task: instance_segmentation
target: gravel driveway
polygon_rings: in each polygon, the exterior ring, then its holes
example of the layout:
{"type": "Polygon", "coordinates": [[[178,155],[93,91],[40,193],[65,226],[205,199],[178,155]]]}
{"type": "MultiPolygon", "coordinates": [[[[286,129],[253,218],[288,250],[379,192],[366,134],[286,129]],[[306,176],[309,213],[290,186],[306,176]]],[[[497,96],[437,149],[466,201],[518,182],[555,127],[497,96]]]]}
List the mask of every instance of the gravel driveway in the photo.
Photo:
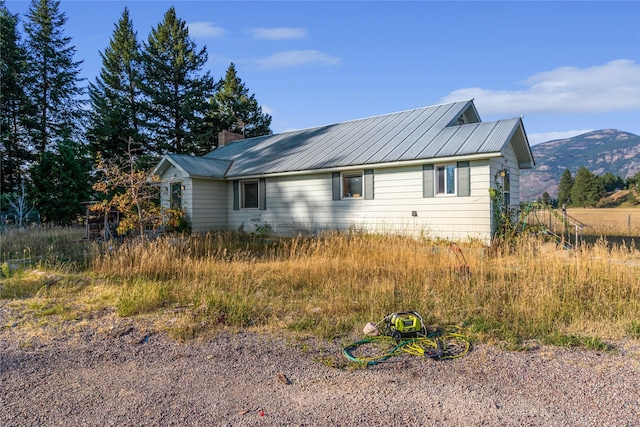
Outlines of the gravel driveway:
{"type": "MultiPolygon", "coordinates": [[[[279,336],[229,331],[207,340],[180,344],[161,333],[151,333],[130,319],[111,318],[109,326],[86,323],[57,334],[24,330],[20,325],[4,327],[0,333],[0,426],[423,426],[613,426],[640,426],[640,342],[617,343],[618,351],[605,353],[542,347],[525,352],[507,352],[488,345],[476,345],[466,357],[445,361],[423,360],[406,354],[367,369],[345,366],[339,343],[325,343],[310,339],[287,339],[279,336]]],[[[6,311],[0,310],[0,325],[7,325],[6,311]]]]}

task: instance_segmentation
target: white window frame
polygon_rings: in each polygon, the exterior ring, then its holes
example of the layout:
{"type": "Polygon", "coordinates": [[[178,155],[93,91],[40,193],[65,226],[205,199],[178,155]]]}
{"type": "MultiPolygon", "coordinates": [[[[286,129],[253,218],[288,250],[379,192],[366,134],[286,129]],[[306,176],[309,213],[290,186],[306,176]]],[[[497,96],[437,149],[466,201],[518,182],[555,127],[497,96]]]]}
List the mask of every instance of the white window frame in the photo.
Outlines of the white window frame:
{"type": "Polygon", "coordinates": [[[443,164],[438,164],[434,165],[434,195],[438,197],[448,197],[457,196],[457,176],[458,172],[456,163],[447,163],[443,164]],[[453,168],[453,176],[452,181],[453,187],[453,191],[449,192],[449,183],[447,177],[447,171],[449,168],[453,168]],[[439,191],[439,172],[443,170],[444,187],[444,191],[442,192],[439,191]]]}
{"type": "Polygon", "coordinates": [[[360,170],[361,171],[350,171],[341,173],[341,198],[344,199],[356,199],[354,200],[364,199],[364,193],[365,189],[364,182],[364,171],[360,170]],[[361,192],[353,194],[347,191],[346,178],[355,178],[360,177],[361,187],[361,192]]]}
{"type": "Polygon", "coordinates": [[[258,209],[260,205],[259,206],[260,196],[260,185],[258,179],[251,179],[247,180],[240,180],[240,209],[258,209]],[[255,184],[256,188],[255,206],[246,206],[246,193],[245,186],[248,184],[255,184]]]}

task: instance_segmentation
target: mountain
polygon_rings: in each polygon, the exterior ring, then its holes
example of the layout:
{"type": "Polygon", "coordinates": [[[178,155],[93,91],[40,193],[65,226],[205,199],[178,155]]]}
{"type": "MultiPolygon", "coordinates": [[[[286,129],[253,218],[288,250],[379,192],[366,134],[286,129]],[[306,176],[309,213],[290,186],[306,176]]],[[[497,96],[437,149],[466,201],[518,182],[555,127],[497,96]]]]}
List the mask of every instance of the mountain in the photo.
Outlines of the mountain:
{"type": "Polygon", "coordinates": [[[569,169],[574,177],[577,170],[580,166],[585,166],[596,175],[600,176],[607,172],[625,178],[633,176],[640,170],[640,136],[630,133],[612,129],[607,129],[590,132],[570,138],[550,141],[533,146],[532,151],[536,166],[532,169],[521,171],[520,185],[521,193],[520,197],[521,201],[536,200],[546,190],[552,198],[557,197],[557,189],[561,176],[565,169],[569,169]]]}

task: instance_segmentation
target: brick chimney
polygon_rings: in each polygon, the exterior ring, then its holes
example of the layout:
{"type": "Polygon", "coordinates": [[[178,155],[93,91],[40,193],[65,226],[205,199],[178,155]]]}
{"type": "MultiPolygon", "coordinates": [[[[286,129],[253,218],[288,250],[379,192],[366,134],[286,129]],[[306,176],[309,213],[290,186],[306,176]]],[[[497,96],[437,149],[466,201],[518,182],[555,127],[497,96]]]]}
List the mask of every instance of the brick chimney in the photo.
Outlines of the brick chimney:
{"type": "Polygon", "coordinates": [[[227,144],[236,140],[244,139],[243,135],[227,131],[228,130],[224,130],[218,133],[218,147],[222,147],[227,144]]]}

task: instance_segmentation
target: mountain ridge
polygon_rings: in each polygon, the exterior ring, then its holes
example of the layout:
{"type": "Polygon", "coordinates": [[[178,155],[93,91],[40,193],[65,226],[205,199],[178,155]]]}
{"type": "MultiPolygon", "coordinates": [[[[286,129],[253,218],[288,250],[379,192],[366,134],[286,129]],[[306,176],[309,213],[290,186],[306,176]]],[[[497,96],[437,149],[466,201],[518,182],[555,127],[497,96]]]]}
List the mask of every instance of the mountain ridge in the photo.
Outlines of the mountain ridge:
{"type": "Polygon", "coordinates": [[[600,176],[608,172],[623,178],[634,176],[640,169],[640,136],[627,132],[615,129],[605,129],[588,132],[571,138],[553,140],[541,143],[531,147],[536,166],[532,169],[521,171],[520,182],[520,200],[525,201],[535,200],[546,191],[553,198],[557,197],[557,189],[561,176],[565,169],[569,169],[574,177],[577,170],[580,166],[585,166],[596,175],[600,176]]]}

